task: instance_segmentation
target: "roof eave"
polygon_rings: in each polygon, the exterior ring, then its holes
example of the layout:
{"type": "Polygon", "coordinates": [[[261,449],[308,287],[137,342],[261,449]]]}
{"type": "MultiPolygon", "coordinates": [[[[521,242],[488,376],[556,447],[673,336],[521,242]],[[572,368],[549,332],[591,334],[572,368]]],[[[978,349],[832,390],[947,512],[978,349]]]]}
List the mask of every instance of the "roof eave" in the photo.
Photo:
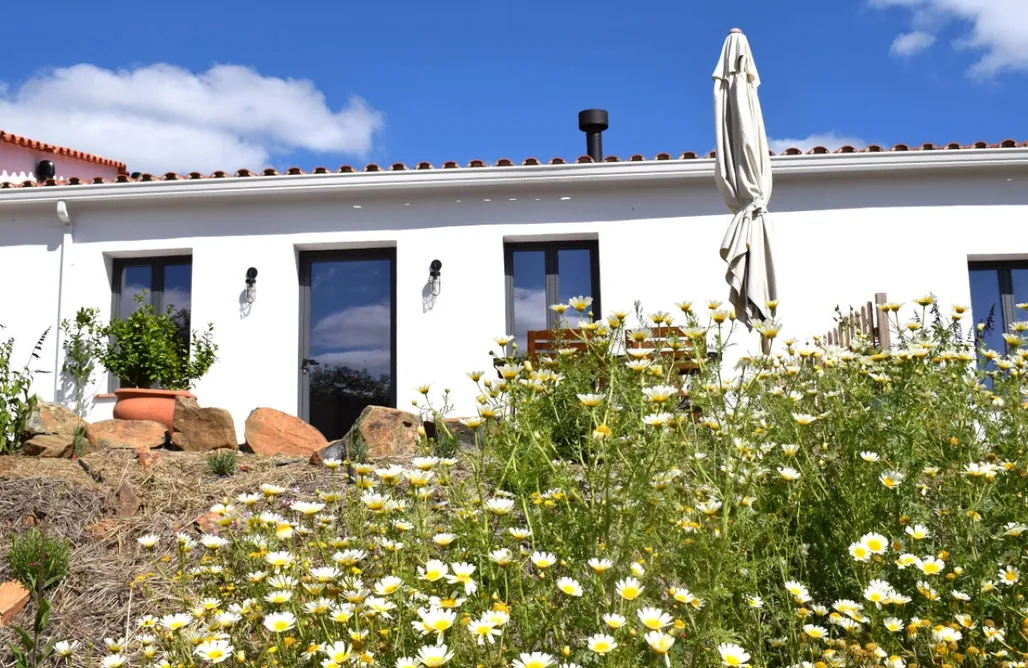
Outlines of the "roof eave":
{"type": "MultiPolygon", "coordinates": [[[[138,182],[47,186],[0,190],[0,206],[38,202],[167,199],[209,197],[260,197],[280,193],[347,192],[376,193],[456,190],[470,188],[530,187],[534,185],[550,187],[628,184],[643,185],[709,179],[713,176],[714,159],[701,159],[521,166],[483,167],[468,169],[283,175],[138,182]]],[[[1028,167],[1028,147],[1016,148],[777,156],[770,158],[775,179],[820,175],[871,175],[1028,167]]]]}

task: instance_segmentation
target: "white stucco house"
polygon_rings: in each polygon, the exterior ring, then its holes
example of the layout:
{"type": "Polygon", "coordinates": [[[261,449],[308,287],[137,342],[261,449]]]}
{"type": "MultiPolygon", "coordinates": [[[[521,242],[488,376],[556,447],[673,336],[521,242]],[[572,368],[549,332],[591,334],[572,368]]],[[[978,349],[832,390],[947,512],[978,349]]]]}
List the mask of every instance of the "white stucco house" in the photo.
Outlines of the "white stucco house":
{"type": "MultiPolygon", "coordinates": [[[[82,306],[99,306],[107,317],[131,307],[131,295],[146,287],[156,302],[189,308],[194,326],[213,322],[221,358],[194,390],[203,405],[229,408],[240,431],[251,408],[265,405],[302,416],[335,438],[363,403],[373,400],[407,406],[421,383],[451,389],[458,415],[474,413],[474,389],[464,372],[489,368],[493,336],[547,327],[547,304],[578,294],[591,295],[598,315],[642,301],[645,309],[673,311],[676,300],[726,299],[725,267],[717,252],[730,217],[714,185],[712,159],[689,154],[673,156],[538,161],[378,167],[225,173],[54,180],[0,189],[0,320],[24,351],[50,326],[42,367],[54,372],[62,365],[58,323],[82,306]],[[338,397],[339,374],[365,371],[363,388],[338,397]],[[249,268],[258,269],[255,300],[247,304],[245,278],[249,268]],[[439,290],[429,286],[430,265],[441,262],[439,290]],[[326,384],[312,390],[312,377],[326,384]]],[[[931,290],[949,303],[973,304],[976,318],[995,306],[997,317],[1011,318],[1015,301],[1028,301],[1028,144],[988,144],[795,151],[772,158],[775,185],[770,207],[777,236],[776,263],[784,334],[803,338],[830,328],[834,306],[864,303],[883,290],[894,300],[908,300],[931,290]]],[[[102,377],[93,389],[92,420],[110,416],[112,382],[102,377]]],[[[36,379],[43,399],[62,399],[59,373],[36,379]]],[[[759,337],[753,332],[740,340],[741,348],[758,349],[759,337]]]]}

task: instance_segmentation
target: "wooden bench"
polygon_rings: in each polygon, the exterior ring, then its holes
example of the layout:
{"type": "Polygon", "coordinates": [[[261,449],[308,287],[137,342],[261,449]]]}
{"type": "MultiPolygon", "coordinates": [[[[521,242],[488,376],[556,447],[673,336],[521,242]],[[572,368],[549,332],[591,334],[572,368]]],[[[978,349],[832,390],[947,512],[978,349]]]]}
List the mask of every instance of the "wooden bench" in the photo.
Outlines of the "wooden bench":
{"type": "Polygon", "coordinates": [[[647,330],[625,330],[625,344],[626,350],[637,349],[649,349],[653,350],[652,358],[662,361],[680,375],[695,373],[700,367],[693,357],[692,343],[685,337],[683,327],[654,327],[647,330]],[[637,338],[642,331],[648,332],[645,338],[637,338]]]}
{"type": "Polygon", "coordinates": [[[529,359],[534,361],[541,356],[557,356],[560,350],[568,350],[583,351],[587,349],[587,343],[585,339],[589,334],[583,329],[560,329],[558,330],[531,330],[527,332],[527,354],[529,359]]]}
{"type": "MultiPolygon", "coordinates": [[[[562,329],[558,330],[527,330],[527,349],[525,358],[535,363],[541,357],[556,357],[561,349],[583,351],[588,348],[583,336],[589,336],[581,329],[562,329]]],[[[492,364],[498,369],[509,362],[506,358],[495,357],[492,364]]]]}

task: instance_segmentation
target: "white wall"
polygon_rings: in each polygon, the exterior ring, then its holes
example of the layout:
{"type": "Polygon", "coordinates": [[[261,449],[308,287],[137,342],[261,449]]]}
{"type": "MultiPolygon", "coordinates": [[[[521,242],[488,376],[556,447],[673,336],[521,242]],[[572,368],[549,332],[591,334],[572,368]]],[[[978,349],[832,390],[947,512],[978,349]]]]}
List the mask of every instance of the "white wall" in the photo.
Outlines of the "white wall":
{"type": "MultiPolygon", "coordinates": [[[[599,189],[584,183],[572,187],[387,199],[354,195],[288,196],[245,206],[204,200],[189,205],[73,203],[74,232],[66,263],[62,315],[69,318],[79,306],[94,305],[109,313],[111,258],[185,251],[193,256],[192,314],[194,327],[213,321],[221,359],[195,390],[202,403],[231,409],[241,437],[244,419],[256,405],[296,413],[298,390],[298,253],[303,250],[387,246],[397,249],[397,405],[408,406],[419,383],[451,388],[461,414],[473,413],[473,387],[464,372],[489,367],[492,338],[505,330],[503,240],[560,237],[599,238],[603,310],[628,309],[639,298],[647,310],[674,310],[674,301],[728,298],[718,251],[729,217],[712,183],[674,187],[599,189]],[[442,292],[431,311],[423,308],[422,293],[432,259],[442,260],[442,292]],[[241,317],[239,300],[247,267],[258,267],[258,298],[247,317],[241,317]]],[[[770,206],[777,232],[777,265],[785,334],[802,337],[829,329],[834,305],[860,304],[885,290],[893,300],[909,300],[931,289],[946,302],[969,304],[968,256],[1028,257],[1028,193],[1021,174],[873,178],[799,177],[777,182],[770,206]]],[[[22,343],[56,322],[61,227],[47,205],[0,217],[0,318],[22,343]]],[[[95,419],[109,415],[110,399],[101,399],[91,415],[95,419]]],[[[54,378],[38,382],[43,398],[54,396],[54,378]]],[[[756,334],[746,334],[738,351],[757,347],[756,334]]],[[[45,363],[55,368],[54,337],[45,363]]]]}
{"type": "Polygon", "coordinates": [[[118,168],[114,166],[76,158],[5,142],[0,142],[0,183],[9,182],[19,183],[28,180],[35,180],[35,170],[40,160],[51,160],[54,164],[56,178],[61,179],[76,177],[86,180],[95,177],[102,177],[106,179],[114,179],[119,173],[118,168]]]}

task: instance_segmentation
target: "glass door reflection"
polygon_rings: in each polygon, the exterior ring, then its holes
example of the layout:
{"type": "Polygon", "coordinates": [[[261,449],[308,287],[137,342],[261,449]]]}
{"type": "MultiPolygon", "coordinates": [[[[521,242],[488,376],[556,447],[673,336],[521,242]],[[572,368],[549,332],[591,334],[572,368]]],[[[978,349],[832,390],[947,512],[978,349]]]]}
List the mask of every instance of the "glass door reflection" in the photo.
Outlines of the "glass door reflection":
{"type": "Polygon", "coordinates": [[[331,441],[343,437],[364,408],[370,405],[395,406],[395,251],[391,249],[306,253],[301,255],[301,272],[304,315],[300,366],[301,380],[301,415],[331,441]]]}

